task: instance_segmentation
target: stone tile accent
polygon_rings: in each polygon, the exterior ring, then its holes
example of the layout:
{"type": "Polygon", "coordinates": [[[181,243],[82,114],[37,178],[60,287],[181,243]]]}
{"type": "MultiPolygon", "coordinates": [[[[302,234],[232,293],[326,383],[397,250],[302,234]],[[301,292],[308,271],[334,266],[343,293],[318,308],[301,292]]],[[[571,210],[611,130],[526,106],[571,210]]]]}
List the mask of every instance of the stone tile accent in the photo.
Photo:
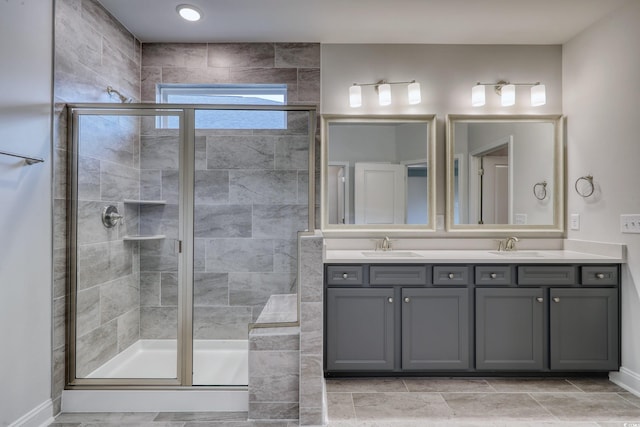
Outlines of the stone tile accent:
{"type": "Polygon", "coordinates": [[[252,210],[250,205],[196,205],[194,215],[194,231],[195,237],[202,238],[221,238],[244,237],[252,237],[252,210]]]}
{"type": "Polygon", "coordinates": [[[310,236],[300,236],[298,241],[300,249],[299,277],[301,282],[300,290],[302,303],[300,309],[300,359],[301,371],[300,378],[301,388],[299,414],[300,425],[322,425],[326,423],[324,406],[326,390],[322,369],[323,363],[323,309],[322,238],[320,234],[310,236]]]}
{"type": "Polygon", "coordinates": [[[208,45],[208,67],[236,68],[239,67],[274,67],[274,45],[271,43],[217,43],[208,45]]]}
{"type": "Polygon", "coordinates": [[[217,307],[219,306],[207,307],[198,306],[194,308],[194,339],[246,339],[248,331],[247,325],[251,322],[252,316],[252,311],[251,307],[232,306],[228,307],[217,307]]]}

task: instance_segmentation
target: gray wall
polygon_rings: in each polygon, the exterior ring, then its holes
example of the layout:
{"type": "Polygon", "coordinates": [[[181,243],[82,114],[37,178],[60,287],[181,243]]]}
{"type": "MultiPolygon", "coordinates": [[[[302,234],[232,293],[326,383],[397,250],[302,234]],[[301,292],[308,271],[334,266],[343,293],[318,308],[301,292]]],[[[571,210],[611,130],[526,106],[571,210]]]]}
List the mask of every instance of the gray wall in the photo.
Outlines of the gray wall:
{"type": "Polygon", "coordinates": [[[51,373],[51,213],[51,83],[52,5],[48,2],[10,2],[0,2],[0,56],[2,63],[0,70],[0,149],[43,158],[46,162],[28,166],[19,158],[0,156],[0,261],[0,340],[2,347],[0,370],[2,385],[0,392],[0,425],[6,426],[28,414],[22,421],[37,425],[48,422],[52,414],[50,395],[51,373]]]}
{"type": "Polygon", "coordinates": [[[568,118],[567,133],[567,215],[579,213],[581,222],[579,231],[567,231],[570,239],[620,242],[627,245],[627,264],[623,265],[621,294],[622,342],[622,370],[615,377],[640,392],[640,336],[638,329],[640,322],[640,234],[620,234],[619,214],[640,213],[640,199],[636,183],[640,180],[638,130],[640,57],[637,50],[637,42],[640,38],[640,2],[630,1],[609,17],[598,22],[563,46],[563,59],[564,111],[568,118]],[[587,174],[593,174],[596,190],[592,197],[581,198],[572,187],[576,179],[587,174]]]}
{"type": "MultiPolygon", "coordinates": [[[[79,217],[78,237],[79,251],[79,305],[80,309],[79,352],[85,365],[78,373],[85,374],[122,349],[135,339],[139,314],[133,304],[120,304],[131,297],[135,303],[138,282],[136,272],[137,259],[136,244],[124,243],[117,230],[105,231],[99,217],[103,204],[121,199],[123,193],[135,198],[138,191],[138,124],[129,120],[112,121],[97,118],[84,122],[85,142],[80,150],[79,217]],[[105,259],[100,257],[106,249],[118,253],[113,268],[106,268],[105,259]]],[[[54,239],[54,261],[56,267],[54,281],[53,395],[55,412],[59,411],[61,393],[65,383],[65,328],[66,279],[64,271],[67,246],[66,233],[66,193],[67,149],[66,119],[62,110],[64,103],[85,102],[120,102],[107,94],[106,87],[110,85],[136,100],[140,97],[140,43],[94,0],[57,0],[55,7],[55,42],[54,97],[56,103],[54,135],[55,142],[54,205],[55,234],[54,239]]]]}

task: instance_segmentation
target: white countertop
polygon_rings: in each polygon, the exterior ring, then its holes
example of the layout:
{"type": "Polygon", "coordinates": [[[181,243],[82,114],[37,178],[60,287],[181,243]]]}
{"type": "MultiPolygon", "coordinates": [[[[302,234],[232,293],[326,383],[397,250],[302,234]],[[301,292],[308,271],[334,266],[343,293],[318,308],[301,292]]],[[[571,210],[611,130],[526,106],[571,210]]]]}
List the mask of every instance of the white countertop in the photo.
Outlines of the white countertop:
{"type": "Polygon", "coordinates": [[[571,263],[592,264],[624,263],[625,259],[621,256],[608,256],[589,253],[565,250],[538,250],[532,249],[510,252],[500,252],[489,250],[422,250],[400,249],[386,252],[382,251],[347,249],[349,250],[333,250],[327,249],[324,253],[324,263],[373,263],[377,264],[390,263],[470,263],[500,264],[505,263],[531,264],[535,263],[548,264],[560,263],[564,264],[571,263]]]}

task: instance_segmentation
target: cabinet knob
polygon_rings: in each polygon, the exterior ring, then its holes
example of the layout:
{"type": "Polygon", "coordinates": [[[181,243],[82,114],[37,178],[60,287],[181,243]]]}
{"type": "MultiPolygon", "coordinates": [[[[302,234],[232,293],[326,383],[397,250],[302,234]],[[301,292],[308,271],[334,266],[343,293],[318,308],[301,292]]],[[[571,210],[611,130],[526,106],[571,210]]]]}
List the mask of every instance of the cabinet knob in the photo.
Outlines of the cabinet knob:
{"type": "Polygon", "coordinates": [[[545,300],[541,297],[537,297],[536,300],[537,302],[541,303],[545,300]]]}
{"type": "Polygon", "coordinates": [[[495,273],[490,273],[490,275],[489,275],[491,279],[495,279],[497,276],[497,274],[495,273]]]}
{"type": "Polygon", "coordinates": [[[343,273],[342,276],[343,279],[347,279],[348,277],[348,273],[343,273]]]}
{"type": "Polygon", "coordinates": [[[594,275],[596,276],[595,277],[598,279],[604,279],[605,275],[602,273],[598,273],[594,275]]]}
{"type": "Polygon", "coordinates": [[[405,297],[404,300],[405,303],[409,303],[410,302],[410,298],[409,297],[405,297]]]}
{"type": "Polygon", "coordinates": [[[453,279],[455,277],[454,274],[455,273],[449,273],[448,276],[449,279],[453,279]]]}
{"type": "Polygon", "coordinates": [[[560,302],[560,298],[558,297],[554,297],[553,300],[555,303],[559,303],[560,302]]]}
{"type": "Polygon", "coordinates": [[[393,303],[393,298],[391,297],[389,297],[388,300],[389,303],[393,303]]]}

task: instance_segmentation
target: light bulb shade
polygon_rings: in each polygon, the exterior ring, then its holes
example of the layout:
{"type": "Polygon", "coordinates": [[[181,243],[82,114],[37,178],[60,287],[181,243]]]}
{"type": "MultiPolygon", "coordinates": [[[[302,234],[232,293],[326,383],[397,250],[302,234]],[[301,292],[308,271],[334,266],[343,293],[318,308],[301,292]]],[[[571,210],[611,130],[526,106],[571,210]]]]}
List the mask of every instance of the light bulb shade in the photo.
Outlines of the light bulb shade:
{"type": "Polygon", "coordinates": [[[193,6],[184,4],[183,5],[179,5],[176,9],[179,15],[184,19],[188,21],[194,22],[200,20],[202,16],[202,12],[193,6]]]}
{"type": "Polygon", "coordinates": [[[511,84],[508,84],[501,87],[501,106],[511,106],[515,104],[515,85],[511,84]]]}
{"type": "Polygon", "coordinates": [[[421,91],[420,84],[416,82],[415,82],[408,84],[408,102],[413,105],[421,103],[421,91]]]}
{"type": "Polygon", "coordinates": [[[350,107],[355,108],[360,107],[362,104],[361,86],[355,85],[354,85],[349,88],[349,99],[350,107]]]}
{"type": "Polygon", "coordinates": [[[477,107],[486,105],[485,104],[485,86],[483,85],[477,85],[472,88],[472,106],[477,107]]]}
{"type": "Polygon", "coordinates": [[[386,106],[391,104],[391,88],[390,84],[380,84],[378,87],[379,104],[382,106],[386,106]]]}
{"type": "Polygon", "coordinates": [[[545,85],[538,84],[531,87],[531,106],[540,106],[546,104],[546,90],[545,85]]]}

